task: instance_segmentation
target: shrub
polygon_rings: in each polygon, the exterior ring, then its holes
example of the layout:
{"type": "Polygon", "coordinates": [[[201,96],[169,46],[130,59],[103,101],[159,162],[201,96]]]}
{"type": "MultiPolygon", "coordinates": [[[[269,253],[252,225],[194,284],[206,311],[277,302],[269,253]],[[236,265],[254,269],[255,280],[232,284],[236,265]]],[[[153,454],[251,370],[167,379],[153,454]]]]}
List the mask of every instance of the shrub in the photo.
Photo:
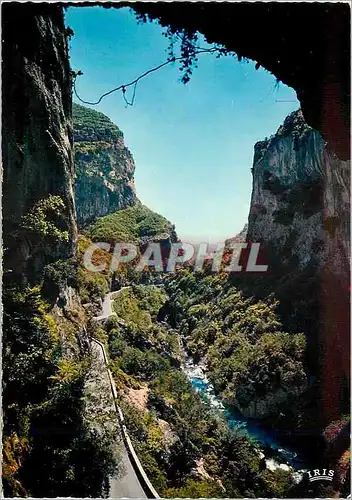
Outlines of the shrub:
{"type": "Polygon", "coordinates": [[[68,286],[75,287],[77,286],[77,263],[72,259],[67,260],[60,260],[46,266],[45,267],[43,272],[42,289],[42,294],[52,300],[57,298],[61,290],[68,286]]]}
{"type": "Polygon", "coordinates": [[[123,352],[120,361],[121,369],[128,374],[136,376],[144,380],[150,380],[156,377],[158,373],[165,370],[168,366],[168,362],[160,356],[153,352],[149,351],[144,352],[136,348],[127,346],[123,352]]]}
{"type": "Polygon", "coordinates": [[[177,488],[169,488],[163,491],[165,497],[170,498],[222,498],[226,496],[216,481],[205,480],[197,479],[188,479],[183,487],[177,488]]]}
{"type": "Polygon", "coordinates": [[[33,234],[40,240],[48,238],[55,241],[68,241],[68,232],[62,229],[63,222],[66,209],[64,202],[60,196],[50,195],[46,198],[38,201],[28,213],[22,217],[21,227],[27,231],[33,234]]]}
{"type": "MultiPolygon", "coordinates": [[[[123,137],[123,133],[119,129],[107,116],[102,113],[92,109],[73,103],[72,109],[75,128],[76,139],[84,144],[84,141],[97,141],[106,140],[111,142],[123,137]]],[[[77,149],[77,141],[75,147],[77,149]]]]}

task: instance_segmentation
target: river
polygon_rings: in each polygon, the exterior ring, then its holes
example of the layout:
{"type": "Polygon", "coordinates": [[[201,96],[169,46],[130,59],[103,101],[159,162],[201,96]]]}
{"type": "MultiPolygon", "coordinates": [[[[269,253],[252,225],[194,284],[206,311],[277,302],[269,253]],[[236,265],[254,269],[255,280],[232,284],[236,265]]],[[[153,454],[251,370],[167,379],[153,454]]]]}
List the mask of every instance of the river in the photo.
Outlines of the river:
{"type": "MultiPolygon", "coordinates": [[[[208,380],[204,369],[202,366],[195,364],[185,351],[181,337],[179,336],[182,364],[182,369],[187,376],[195,390],[199,392],[209,403],[215,410],[222,413],[230,428],[240,428],[258,443],[261,456],[266,458],[266,465],[268,469],[273,470],[280,468],[284,470],[290,470],[301,471],[310,467],[305,457],[298,450],[283,444],[273,430],[266,429],[253,419],[247,419],[240,415],[235,413],[232,409],[226,407],[215,393],[213,386],[208,380]]],[[[103,314],[95,319],[100,320],[109,316],[112,310],[111,299],[113,294],[117,295],[123,290],[131,287],[125,287],[116,292],[108,293],[104,300],[106,307],[103,306],[103,314]]],[[[301,479],[302,475],[297,472],[297,483],[301,479]]]]}
{"type": "Polygon", "coordinates": [[[208,380],[203,367],[195,364],[184,352],[182,368],[195,390],[199,392],[209,403],[214,409],[222,414],[227,422],[230,428],[240,428],[257,442],[263,457],[265,452],[267,467],[272,470],[279,467],[287,471],[290,466],[296,471],[308,468],[307,460],[298,450],[284,444],[278,437],[274,431],[264,428],[255,420],[251,419],[247,419],[240,415],[235,413],[232,409],[227,408],[216,394],[212,385],[208,380]]]}

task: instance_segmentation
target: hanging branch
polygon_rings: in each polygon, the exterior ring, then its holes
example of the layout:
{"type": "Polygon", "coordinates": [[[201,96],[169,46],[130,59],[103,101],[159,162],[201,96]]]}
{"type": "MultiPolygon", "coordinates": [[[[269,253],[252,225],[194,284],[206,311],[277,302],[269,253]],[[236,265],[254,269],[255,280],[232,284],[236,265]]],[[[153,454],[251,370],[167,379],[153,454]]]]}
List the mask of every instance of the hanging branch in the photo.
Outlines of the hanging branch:
{"type": "Polygon", "coordinates": [[[133,106],[134,104],[136,91],[137,83],[138,83],[137,81],[134,85],[132,98],[131,102],[128,101],[126,97],[126,90],[124,86],[122,89],[123,97],[126,104],[126,106],[133,106]]]}
{"type": "MultiPolygon", "coordinates": [[[[121,85],[101,95],[98,100],[94,102],[86,101],[80,97],[77,91],[76,86],[76,79],[79,74],[83,74],[80,72],[76,73],[72,71],[73,79],[73,90],[75,95],[79,101],[85,104],[92,105],[98,105],[106,97],[117,91],[121,90],[125,101],[127,105],[132,106],[134,102],[135,98],[136,90],[137,85],[140,80],[150,74],[176,61],[182,61],[186,60],[190,56],[182,56],[178,57],[174,57],[170,58],[163,63],[155,67],[148,70],[129,83],[121,85]],[[128,101],[125,94],[126,90],[129,86],[134,86],[133,96],[131,102],[128,101]]],[[[216,52],[221,53],[222,49],[217,47],[214,48],[197,50],[193,54],[195,55],[205,53],[212,53],[216,52]]]]}

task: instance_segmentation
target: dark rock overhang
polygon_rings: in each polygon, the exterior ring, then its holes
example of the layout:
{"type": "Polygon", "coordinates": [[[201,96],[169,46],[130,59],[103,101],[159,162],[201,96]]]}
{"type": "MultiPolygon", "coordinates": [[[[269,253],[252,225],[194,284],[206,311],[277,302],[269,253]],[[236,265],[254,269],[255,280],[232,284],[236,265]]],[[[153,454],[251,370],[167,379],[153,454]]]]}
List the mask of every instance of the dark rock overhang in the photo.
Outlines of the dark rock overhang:
{"type": "Polygon", "coordinates": [[[151,19],[156,19],[162,26],[169,27],[174,31],[183,29],[191,33],[198,31],[204,35],[208,42],[220,44],[236,54],[253,60],[273,74],[276,78],[294,89],[297,93],[306,122],[321,133],[329,143],[332,150],[343,160],[350,159],[350,8],[348,3],[326,3],[314,2],[310,3],[262,2],[136,2],[132,6],[138,13],[145,14],[151,19]]]}
{"type": "MultiPolygon", "coordinates": [[[[320,132],[341,160],[350,159],[350,3],[336,2],[331,3],[315,2],[168,2],[108,2],[104,3],[84,2],[22,4],[11,2],[11,9],[18,8],[17,29],[30,36],[27,15],[20,16],[20,11],[24,14],[29,10],[54,15],[57,9],[64,6],[100,5],[106,8],[128,6],[136,11],[158,21],[163,27],[170,27],[172,31],[186,30],[190,33],[198,31],[203,34],[209,43],[218,43],[239,56],[251,59],[274,75],[278,79],[295,90],[300,101],[303,114],[307,123],[320,132]]],[[[8,4],[3,4],[3,9],[9,10],[8,4]]]]}

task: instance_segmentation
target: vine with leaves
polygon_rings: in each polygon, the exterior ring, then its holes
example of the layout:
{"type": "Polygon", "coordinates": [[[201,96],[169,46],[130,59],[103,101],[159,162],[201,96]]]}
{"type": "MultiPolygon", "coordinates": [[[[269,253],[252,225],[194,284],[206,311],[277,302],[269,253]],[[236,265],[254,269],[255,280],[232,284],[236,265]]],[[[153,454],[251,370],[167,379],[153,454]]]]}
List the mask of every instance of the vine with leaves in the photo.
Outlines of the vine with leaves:
{"type": "MultiPolygon", "coordinates": [[[[89,101],[82,98],[78,93],[76,83],[77,77],[83,75],[82,71],[71,71],[71,75],[73,80],[73,90],[76,97],[81,103],[94,106],[99,104],[106,97],[120,90],[127,106],[133,106],[135,102],[136,92],[137,86],[140,80],[152,73],[157,71],[168,65],[179,61],[180,65],[179,70],[182,72],[181,81],[184,85],[189,82],[194,69],[197,68],[198,56],[205,53],[215,54],[217,58],[230,54],[227,49],[217,44],[207,47],[202,47],[198,45],[199,36],[198,33],[189,32],[185,30],[172,31],[169,27],[162,35],[169,39],[169,44],[167,49],[168,57],[166,61],[146,71],[130,82],[122,84],[104,93],[95,101],[89,101]],[[132,96],[130,100],[127,97],[127,89],[132,87],[132,96]],[[176,43],[179,43],[179,47],[180,55],[176,55],[175,50],[176,43]]],[[[143,16],[138,15],[137,19],[139,23],[144,22],[143,16]]]]}

